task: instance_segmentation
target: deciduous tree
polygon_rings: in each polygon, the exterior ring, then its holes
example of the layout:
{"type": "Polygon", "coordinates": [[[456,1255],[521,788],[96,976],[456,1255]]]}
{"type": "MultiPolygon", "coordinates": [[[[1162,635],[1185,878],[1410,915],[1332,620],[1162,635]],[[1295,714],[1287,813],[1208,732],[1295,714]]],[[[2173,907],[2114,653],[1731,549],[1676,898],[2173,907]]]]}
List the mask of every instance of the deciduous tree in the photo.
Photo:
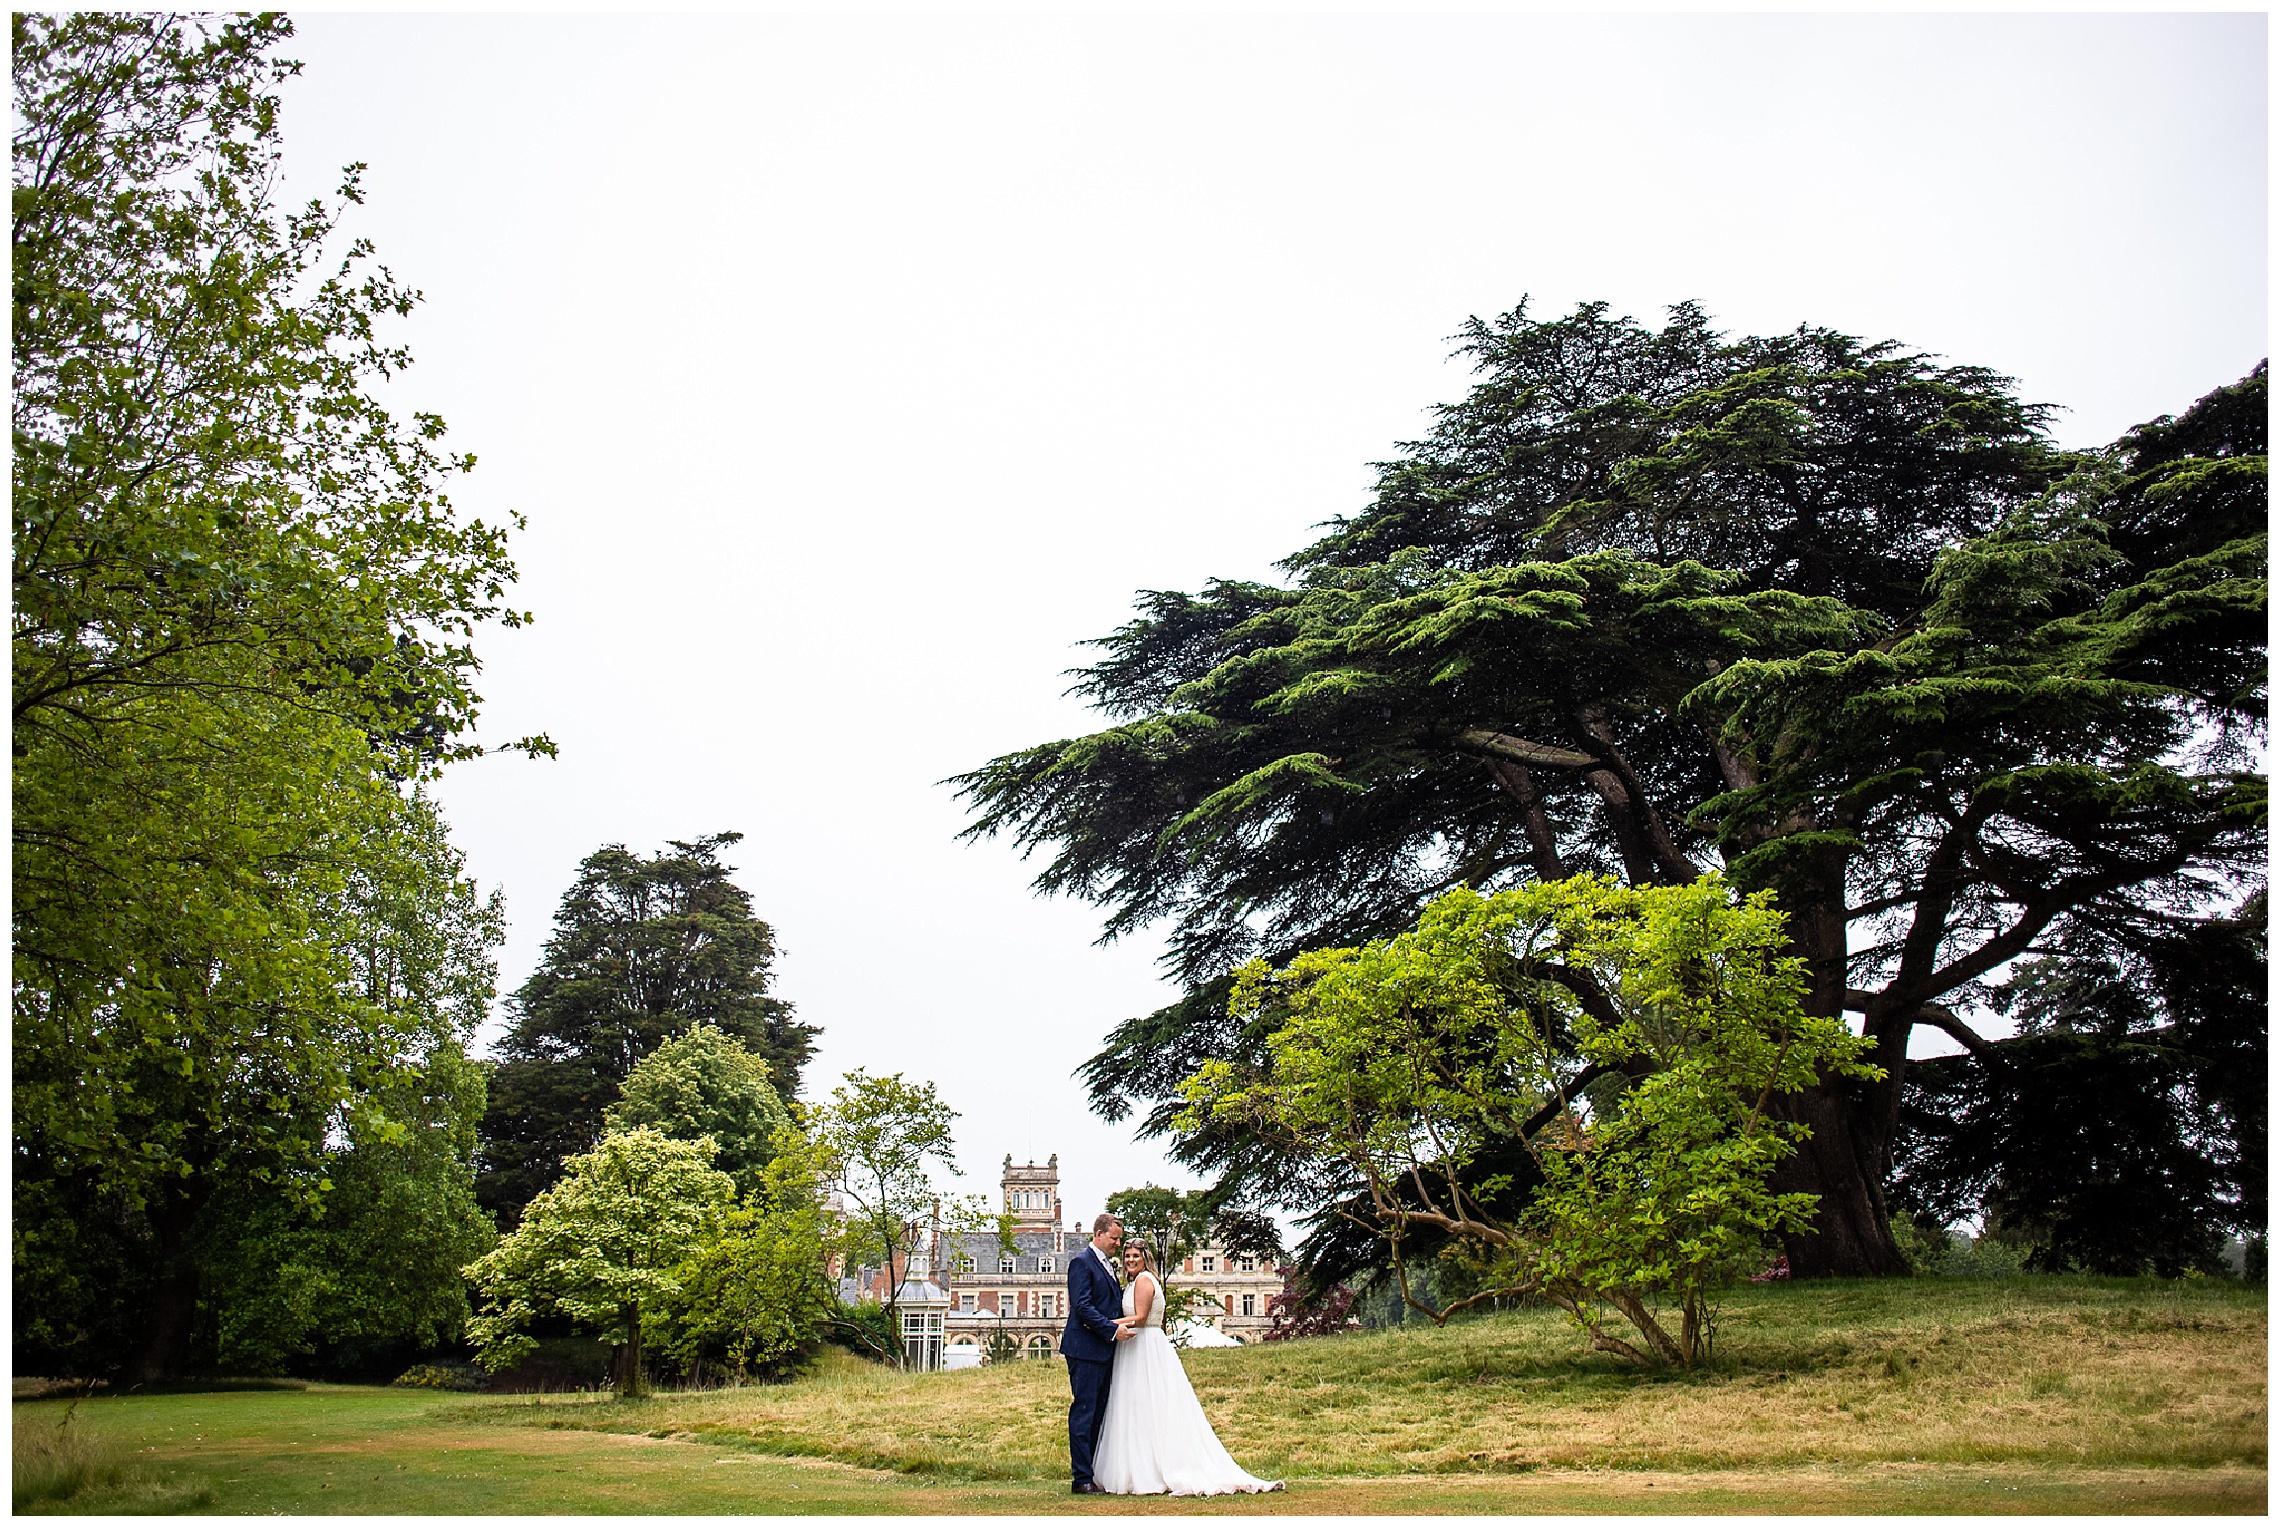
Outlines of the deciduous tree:
{"type": "Polygon", "coordinates": [[[1768,891],[1738,903],[1714,876],[1681,887],[1627,887],[1589,876],[1484,895],[1459,887],[1430,903],[1414,931],[1360,947],[1311,952],[1278,971],[1256,961],[1239,972],[1233,1001],[1238,1017],[1271,1016],[1263,1066],[1208,1062],[1187,1086],[1192,1112],[1254,1129],[1329,1184],[1360,1183],[1362,1195],[1337,1211],[1386,1243],[1406,1299],[1405,1247],[1418,1227],[1466,1245],[1493,1267],[1493,1285],[1429,1314],[1435,1319],[1494,1296],[1537,1295],[1571,1313],[1598,1347],[1636,1359],[1691,1366],[1706,1352],[1711,1295],[1720,1284],[1763,1265],[1765,1237],[1805,1221],[1812,1198],[1769,1188],[1770,1177],[1807,1131],[1769,1112],[1770,1101],[1840,1074],[1871,1074],[1858,1057],[1868,1046],[1835,1019],[1806,1014],[1803,960],[1781,954],[1787,939],[1768,891]],[[1513,1175],[1477,1170],[1517,1141],[1533,1171],[1532,1193],[1513,1194],[1513,1175]],[[1610,1311],[1631,1323],[1642,1347],[1606,1331],[1610,1311]],[[1670,1331],[1656,1306],[1676,1306],[1679,1330],[1670,1331]]]}
{"type": "MultiPolygon", "coordinates": [[[[459,901],[428,859],[429,826],[407,788],[446,760],[476,755],[473,633],[487,621],[517,625],[503,528],[461,514],[443,489],[472,460],[446,452],[434,416],[392,417],[375,392],[410,360],[384,331],[418,300],[341,229],[358,193],[354,167],[334,197],[291,210],[276,203],[284,18],[89,13],[14,17],[12,509],[14,1090],[18,1285],[85,1294],[17,1330],[147,1380],[182,1365],[201,1298],[199,1254],[209,1204],[255,1184],[316,1204],[329,1134],[456,1034],[455,995],[373,990],[374,965],[418,964],[434,953],[385,906],[391,897],[435,924],[459,901]],[[67,1264],[99,1244],[120,1259],[99,1289],[67,1264]]],[[[477,935],[442,982],[461,994],[488,986],[488,948],[477,935]]]]}
{"type": "Polygon", "coordinates": [[[415,1355],[456,1344],[471,1313],[462,1266],[488,1252],[498,1239],[496,1227],[473,1196],[474,1137],[483,1102],[483,1071],[451,1043],[425,1056],[418,1070],[362,1096],[348,1109],[340,1135],[310,1171],[319,1175],[314,1211],[260,1183],[236,1183],[207,1211],[199,1235],[210,1354],[201,1355],[220,1373],[283,1373],[305,1364],[333,1374],[390,1377],[415,1355]]]}
{"type": "Polygon", "coordinates": [[[692,1250],[714,1240],[735,1195],[732,1181],[712,1168],[713,1143],[676,1141],[648,1127],[606,1135],[594,1150],[569,1159],[557,1184],[530,1202],[517,1229],[464,1271],[480,1291],[485,1307],[466,1328],[482,1363],[494,1371],[512,1366],[536,1347],[526,1328],[534,1318],[560,1313],[593,1327],[622,1346],[617,1392],[631,1397],[645,1392],[644,1343],[646,1325],[672,1308],[683,1292],[692,1250]]]}
{"type": "Polygon", "coordinates": [[[820,1199],[821,1177],[815,1152],[798,1133],[785,1126],[775,1141],[755,1187],[723,1218],[718,1235],[695,1250],[681,1274],[679,1291],[668,1303],[659,1349],[693,1375],[708,1359],[723,1363],[738,1379],[780,1375],[812,1347],[840,1306],[827,1277],[827,1246],[833,1234],[820,1199]]]}
{"type": "Polygon", "coordinates": [[[1162,1324],[1181,1342],[1179,1330],[1203,1297],[1201,1291],[1183,1283],[1179,1274],[1184,1259],[1213,1236],[1216,1207],[1207,1191],[1182,1191],[1152,1185],[1115,1191],[1106,1198],[1105,1208],[1120,1219],[1125,1243],[1144,1242],[1149,1249],[1164,1292],[1165,1310],[1162,1324]]]}
{"type": "Polygon", "coordinates": [[[733,1179],[741,1196],[761,1191],[765,1171],[793,1126],[783,1100],[773,1087],[769,1065],[745,1045],[707,1024],[663,1042],[635,1066],[625,1082],[620,1100],[603,1112],[607,1128],[620,1131],[646,1125],[678,1140],[712,1139],[718,1152],[714,1165],[733,1179]]]}
{"type": "Polygon", "coordinates": [[[951,1127],[958,1114],[939,1098],[932,1083],[911,1083],[901,1073],[875,1077],[859,1069],[850,1071],[828,1100],[814,1109],[808,1128],[828,1187],[837,1195],[844,1220],[837,1244],[849,1267],[874,1266],[886,1271],[884,1306],[901,1354],[898,1320],[902,1279],[908,1276],[913,1255],[934,1227],[952,1235],[979,1228],[992,1220],[976,1197],[951,1198],[935,1180],[934,1169],[958,1175],[951,1127]]]}

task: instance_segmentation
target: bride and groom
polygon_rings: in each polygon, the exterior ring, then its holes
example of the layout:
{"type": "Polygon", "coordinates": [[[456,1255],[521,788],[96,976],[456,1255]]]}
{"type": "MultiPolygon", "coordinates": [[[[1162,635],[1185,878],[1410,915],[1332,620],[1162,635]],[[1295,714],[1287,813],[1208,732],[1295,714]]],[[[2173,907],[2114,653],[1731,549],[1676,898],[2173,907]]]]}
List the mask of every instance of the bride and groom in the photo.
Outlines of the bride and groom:
{"type": "Polygon", "coordinates": [[[1177,1352],[1164,1331],[1164,1291],[1141,1240],[1120,1249],[1122,1226],[1113,1215],[1098,1216],[1090,1245],[1069,1260],[1068,1321],[1061,1344],[1072,1387],[1069,1430],[1073,1493],[1202,1495],[1280,1490],[1282,1482],[1257,1479],[1241,1469],[1219,1442],[1188,1381],[1177,1352]]]}

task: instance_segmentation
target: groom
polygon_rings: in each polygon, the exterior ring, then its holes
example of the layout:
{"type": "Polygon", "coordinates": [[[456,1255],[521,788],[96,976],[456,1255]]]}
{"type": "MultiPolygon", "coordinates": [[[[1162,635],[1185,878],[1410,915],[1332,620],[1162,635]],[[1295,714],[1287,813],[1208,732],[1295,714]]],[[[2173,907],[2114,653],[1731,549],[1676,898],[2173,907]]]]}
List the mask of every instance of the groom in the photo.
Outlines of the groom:
{"type": "Polygon", "coordinates": [[[1096,1218],[1090,1246],[1070,1259],[1067,1282],[1069,1318],[1062,1337],[1062,1352],[1068,1367],[1073,1398],[1068,1420],[1073,1494],[1095,1494],[1103,1489],[1093,1481],[1093,1456],[1108,1395],[1115,1342],[1129,1339],[1132,1330],[1117,1324],[1122,1314],[1122,1292],[1115,1261],[1123,1230],[1116,1216],[1104,1213],[1096,1218]]]}

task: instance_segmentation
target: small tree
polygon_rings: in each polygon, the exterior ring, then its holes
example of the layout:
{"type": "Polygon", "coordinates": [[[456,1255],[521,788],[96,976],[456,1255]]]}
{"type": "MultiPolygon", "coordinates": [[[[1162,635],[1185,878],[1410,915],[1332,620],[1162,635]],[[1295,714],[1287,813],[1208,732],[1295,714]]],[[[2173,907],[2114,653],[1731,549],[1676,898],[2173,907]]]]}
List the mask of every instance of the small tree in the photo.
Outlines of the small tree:
{"type": "Polygon", "coordinates": [[[1282,1290],[1266,1303],[1271,1328],[1261,1337],[1262,1342],[1335,1335],[1355,1324],[1354,1308],[1358,1300],[1353,1289],[1340,1283],[1318,1300],[1308,1298],[1296,1269],[1288,1269],[1282,1290]]]}
{"type": "MultiPolygon", "coordinates": [[[[938,1098],[932,1083],[908,1083],[900,1073],[876,1078],[859,1069],[851,1072],[814,1115],[810,1131],[827,1184],[840,1196],[844,1218],[840,1247],[851,1265],[866,1264],[873,1256],[886,1272],[884,1304],[900,1353],[899,1300],[901,1280],[928,1225],[943,1223],[945,1198],[926,1168],[930,1159],[952,1175],[958,1175],[950,1124],[958,1115],[938,1098]]],[[[951,1205],[945,1231],[982,1223],[978,1206],[967,1200],[951,1205]]]]}
{"type": "Polygon", "coordinates": [[[770,1064],[744,1043],[707,1024],[667,1040],[636,1065],[623,1086],[620,1101],[606,1109],[604,1119],[611,1132],[649,1126],[677,1140],[713,1139],[719,1152],[713,1165],[733,1179],[741,1196],[761,1191],[767,1169],[792,1121],[772,1082],[770,1064]]]}
{"type": "Polygon", "coordinates": [[[531,1201],[516,1232],[464,1270],[484,1298],[486,1308],[466,1329],[483,1365],[494,1372],[512,1366],[536,1347],[524,1329],[533,1318],[557,1312],[601,1327],[624,1347],[617,1392],[624,1396],[641,1395],[644,1321],[665,1311],[682,1293],[690,1249],[714,1238],[735,1190],[729,1178],[711,1168],[712,1141],[678,1142],[649,1127],[607,1135],[593,1151],[569,1159],[560,1182],[531,1201]]]}
{"type": "Polygon", "coordinates": [[[865,1263],[874,1256],[887,1272],[887,1322],[901,1353],[901,1325],[895,1322],[911,1257],[943,1198],[925,1166],[931,1160],[958,1176],[958,1157],[951,1141],[951,1122],[959,1114],[935,1095],[934,1083],[907,1083],[900,1072],[880,1077],[855,1069],[816,1113],[812,1132],[828,1183],[837,1191],[845,1217],[844,1245],[849,1263],[865,1263]]]}
{"type": "Polygon", "coordinates": [[[1865,1045],[1837,1021],[1805,1014],[1802,962],[1783,955],[1783,921],[1766,892],[1737,902],[1716,876],[1686,886],[1629,888],[1589,875],[1486,896],[1461,887],[1430,903],[1415,931],[1356,949],[1315,951],[1277,973],[1259,961],[1237,974],[1234,1015],[1273,1021],[1267,1068],[1252,1074],[1209,1063],[1187,1085],[1193,1126],[1209,1115],[1238,1117],[1329,1175],[1358,1177],[1365,1191],[1337,1208],[1386,1242],[1406,1299],[1435,1319],[1499,1296],[1538,1293],[1572,1314],[1599,1348],[1637,1359],[1691,1366],[1707,1348],[1708,1293],[1762,1258],[1765,1238],[1810,1224],[1812,1195],[1771,1192],[1767,1179],[1806,1131],[1769,1113],[1770,1102],[1831,1075],[1873,1076],[1858,1058],[1865,1045]],[[1434,1309],[1407,1290],[1405,1244],[1420,1230],[1474,1251],[1496,1275],[1478,1292],[1434,1309]],[[1637,1329],[1644,1351],[1605,1330],[1610,1310],[1637,1329]],[[1681,1330],[1669,1333],[1654,1309],[1665,1300],[1677,1304],[1681,1330]],[[1513,1168],[1483,1175],[1482,1166],[1502,1159],[1513,1168]]]}
{"type": "Polygon", "coordinates": [[[1168,1269],[1193,1251],[1207,1235],[1213,1214],[1207,1192],[1187,1192],[1151,1185],[1119,1190],[1108,1196],[1105,1208],[1120,1219],[1126,1240],[1145,1240],[1159,1267],[1168,1269]]]}
{"type": "Polygon", "coordinates": [[[757,1188],[723,1218],[718,1236],[701,1246],[679,1273],[680,1292],[669,1299],[665,1335],[657,1346],[688,1373],[695,1374],[707,1354],[718,1353],[737,1378],[782,1372],[815,1342],[825,1321],[837,1312],[837,1299],[826,1278],[825,1228],[814,1153],[788,1126],[778,1136],[757,1188]]]}
{"type": "Polygon", "coordinates": [[[1116,1191],[1106,1199],[1106,1209],[1121,1220],[1126,1240],[1141,1240],[1149,1246],[1164,1294],[1163,1325],[1177,1339],[1177,1331],[1204,1298],[1201,1291],[1179,1284],[1174,1278],[1180,1262],[1211,1237],[1215,1211],[1208,1191],[1182,1191],[1150,1185],[1116,1191]]]}

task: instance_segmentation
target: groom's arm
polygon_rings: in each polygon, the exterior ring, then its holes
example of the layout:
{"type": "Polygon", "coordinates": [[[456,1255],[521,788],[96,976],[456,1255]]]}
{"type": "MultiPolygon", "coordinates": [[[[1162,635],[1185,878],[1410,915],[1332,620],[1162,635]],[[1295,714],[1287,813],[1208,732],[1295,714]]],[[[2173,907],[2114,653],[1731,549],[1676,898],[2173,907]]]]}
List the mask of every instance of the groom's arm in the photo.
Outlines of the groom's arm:
{"type": "Polygon", "coordinates": [[[1106,1281],[1105,1270],[1098,1269],[1097,1261],[1093,1269],[1080,1271],[1072,1268],[1069,1290],[1073,1310],[1080,1324],[1087,1330],[1107,1341],[1116,1341],[1119,1335],[1118,1322],[1121,1317],[1121,1310],[1110,1312],[1101,1306],[1096,1293],[1106,1281]]]}

